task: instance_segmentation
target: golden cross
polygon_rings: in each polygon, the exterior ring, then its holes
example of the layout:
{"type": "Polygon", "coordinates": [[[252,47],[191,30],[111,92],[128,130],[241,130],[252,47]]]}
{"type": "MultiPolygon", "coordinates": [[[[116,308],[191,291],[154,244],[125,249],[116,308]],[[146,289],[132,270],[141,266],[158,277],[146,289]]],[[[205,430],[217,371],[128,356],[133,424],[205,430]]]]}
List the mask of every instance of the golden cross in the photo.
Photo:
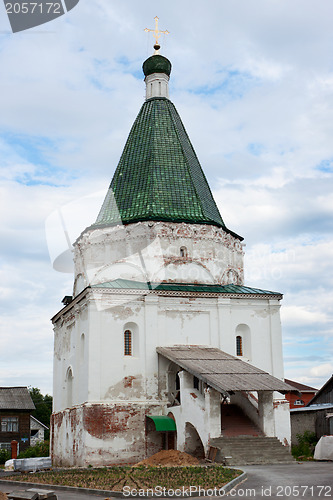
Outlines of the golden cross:
{"type": "Polygon", "coordinates": [[[145,28],[144,32],[152,32],[154,35],[155,39],[155,43],[154,47],[156,51],[158,51],[160,47],[159,43],[159,39],[162,33],[163,34],[168,34],[170,33],[166,30],[163,31],[158,29],[158,23],[159,19],[157,16],[154,18],[155,22],[155,28],[154,30],[152,29],[145,28]]]}

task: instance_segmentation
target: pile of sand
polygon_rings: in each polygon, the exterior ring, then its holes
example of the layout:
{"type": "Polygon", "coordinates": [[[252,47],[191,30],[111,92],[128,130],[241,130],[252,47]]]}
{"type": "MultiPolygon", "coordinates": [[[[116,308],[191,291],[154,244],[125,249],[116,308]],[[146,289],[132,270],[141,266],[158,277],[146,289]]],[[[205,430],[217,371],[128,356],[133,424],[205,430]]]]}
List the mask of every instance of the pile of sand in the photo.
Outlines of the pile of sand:
{"type": "Polygon", "coordinates": [[[198,459],[184,452],[181,452],[177,450],[163,450],[136,464],[136,466],[142,465],[151,466],[185,466],[198,465],[199,463],[198,459]]]}

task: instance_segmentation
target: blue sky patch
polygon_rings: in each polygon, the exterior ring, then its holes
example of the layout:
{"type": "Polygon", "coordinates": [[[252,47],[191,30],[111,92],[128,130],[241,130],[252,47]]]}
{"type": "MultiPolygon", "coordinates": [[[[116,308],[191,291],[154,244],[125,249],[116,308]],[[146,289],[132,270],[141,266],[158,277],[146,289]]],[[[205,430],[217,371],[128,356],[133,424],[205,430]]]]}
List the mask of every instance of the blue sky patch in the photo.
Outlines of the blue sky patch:
{"type": "Polygon", "coordinates": [[[52,154],[60,148],[58,142],[45,137],[32,137],[27,135],[6,133],[2,135],[2,139],[13,152],[16,157],[16,162],[27,166],[27,170],[22,172],[15,177],[15,181],[28,186],[43,185],[56,186],[63,185],[69,178],[74,179],[78,177],[67,170],[61,167],[53,165],[48,157],[52,151],[52,154]]]}
{"type": "Polygon", "coordinates": [[[321,163],[315,168],[318,170],[325,173],[333,173],[333,158],[331,159],[326,159],[321,161],[321,163]]]}
{"type": "Polygon", "coordinates": [[[262,154],[263,154],[265,148],[263,144],[259,143],[249,143],[247,147],[248,152],[255,156],[259,156],[262,154]]]}
{"type": "Polygon", "coordinates": [[[223,95],[228,100],[235,100],[243,98],[243,96],[253,88],[259,84],[259,80],[255,78],[249,73],[236,70],[228,70],[224,69],[218,71],[214,80],[214,83],[194,88],[189,92],[193,94],[209,96],[223,95]]]}

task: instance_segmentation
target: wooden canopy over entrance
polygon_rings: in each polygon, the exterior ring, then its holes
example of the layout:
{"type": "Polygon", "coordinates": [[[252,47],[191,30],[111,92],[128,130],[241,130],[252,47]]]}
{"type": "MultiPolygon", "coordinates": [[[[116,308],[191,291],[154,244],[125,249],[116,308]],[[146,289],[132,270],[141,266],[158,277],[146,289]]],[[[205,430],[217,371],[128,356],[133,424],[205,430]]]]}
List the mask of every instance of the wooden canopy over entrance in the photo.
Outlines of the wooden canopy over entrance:
{"type": "Polygon", "coordinates": [[[226,353],[217,348],[197,345],[176,345],[178,346],[160,347],[155,348],[158,353],[176,364],[219,392],[225,394],[240,391],[277,391],[284,394],[285,392],[295,391],[295,389],[281,380],[258,368],[236,357],[226,353]]]}

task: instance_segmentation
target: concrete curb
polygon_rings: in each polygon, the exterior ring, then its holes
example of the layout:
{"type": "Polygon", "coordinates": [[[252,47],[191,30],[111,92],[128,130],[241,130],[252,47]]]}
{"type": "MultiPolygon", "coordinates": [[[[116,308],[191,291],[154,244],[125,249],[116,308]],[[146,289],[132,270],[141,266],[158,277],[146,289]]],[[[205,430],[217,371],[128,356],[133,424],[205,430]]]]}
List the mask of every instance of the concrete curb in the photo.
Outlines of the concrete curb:
{"type": "Polygon", "coordinates": [[[25,486],[28,488],[34,487],[35,488],[46,489],[50,489],[56,491],[62,491],[77,492],[85,494],[90,494],[88,495],[94,494],[98,496],[104,496],[106,495],[111,496],[116,496],[123,497],[122,493],[118,492],[113,492],[110,490],[99,490],[75,487],[56,485],[45,484],[28,482],[22,481],[18,481],[0,480],[0,484],[7,484],[13,486],[17,485],[18,486],[25,486]]]}
{"type": "MultiPolygon", "coordinates": [[[[140,495],[134,496],[126,496],[121,492],[118,491],[90,489],[78,487],[74,487],[57,485],[53,485],[37,483],[18,481],[13,481],[0,479],[0,484],[4,484],[14,486],[25,486],[28,488],[32,487],[37,488],[44,489],[48,489],[56,491],[64,491],[81,493],[86,495],[107,496],[119,498],[136,498],[140,495]]],[[[223,497],[230,491],[247,478],[247,473],[243,472],[242,474],[225,485],[220,488],[224,493],[219,496],[223,497]]],[[[167,497],[172,498],[183,498],[188,496],[186,495],[166,495],[162,497],[163,498],[167,497]]],[[[150,498],[161,498],[161,496],[162,495],[149,495],[150,498]]],[[[190,496],[193,497],[203,496],[200,493],[195,493],[190,496]]]]}
{"type": "Polygon", "coordinates": [[[246,478],[247,480],[247,472],[243,472],[242,474],[228,483],[224,486],[222,488],[225,492],[226,493],[227,493],[234,488],[244,481],[246,478]]]}

